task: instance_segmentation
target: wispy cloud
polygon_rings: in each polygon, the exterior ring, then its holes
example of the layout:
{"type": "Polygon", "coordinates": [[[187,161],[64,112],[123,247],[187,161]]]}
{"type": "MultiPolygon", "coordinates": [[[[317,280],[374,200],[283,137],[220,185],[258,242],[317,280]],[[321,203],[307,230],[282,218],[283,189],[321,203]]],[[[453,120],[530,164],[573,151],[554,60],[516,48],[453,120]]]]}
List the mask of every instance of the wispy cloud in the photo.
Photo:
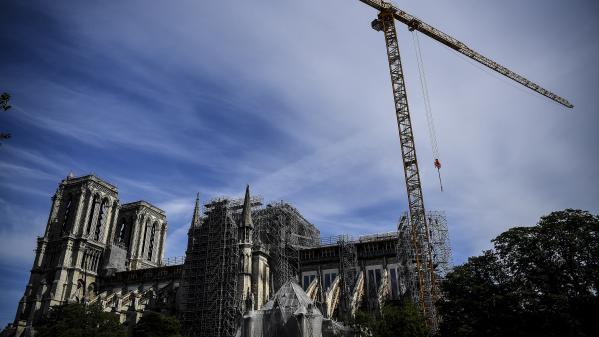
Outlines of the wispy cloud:
{"type": "MultiPolygon", "coordinates": [[[[93,172],[118,186],[122,202],[144,199],[166,210],[169,222],[167,254],[183,256],[195,193],[200,192],[203,201],[219,195],[241,196],[246,182],[266,200],[289,200],[325,234],[394,230],[399,215],[406,209],[405,189],[383,37],[368,27],[376,13],[359,2],[306,0],[300,2],[259,0],[248,2],[110,2],[12,3],[0,13],[0,39],[9,49],[0,56],[0,85],[13,93],[14,113],[0,116],[15,137],[0,147],[0,184],[3,201],[0,229],[3,241],[0,262],[8,263],[15,258],[11,244],[21,242],[16,254],[30,262],[34,236],[42,233],[51,195],[60,179],[72,169],[77,175],[93,172]]],[[[533,225],[540,215],[565,207],[585,208],[598,213],[599,191],[594,184],[599,173],[599,160],[594,154],[599,143],[596,93],[598,47],[589,43],[599,32],[599,25],[592,15],[596,6],[579,1],[565,10],[558,4],[539,0],[468,3],[462,2],[406,1],[400,5],[500,62],[574,101],[576,109],[566,111],[485,73],[437,43],[423,37],[421,42],[441,151],[445,192],[440,193],[430,153],[410,33],[398,25],[426,206],[447,211],[456,263],[490,246],[489,239],[512,225],[533,225]],[[555,22],[582,22],[575,36],[555,22]],[[506,26],[505,17],[522,24],[506,26]]]]}
{"type": "Polygon", "coordinates": [[[33,251],[35,247],[36,235],[32,235],[33,232],[39,235],[43,234],[45,219],[37,212],[22,207],[16,206],[4,199],[0,199],[0,214],[2,214],[3,220],[0,229],[0,263],[4,266],[8,265],[14,267],[30,266],[32,263],[33,251]]]}

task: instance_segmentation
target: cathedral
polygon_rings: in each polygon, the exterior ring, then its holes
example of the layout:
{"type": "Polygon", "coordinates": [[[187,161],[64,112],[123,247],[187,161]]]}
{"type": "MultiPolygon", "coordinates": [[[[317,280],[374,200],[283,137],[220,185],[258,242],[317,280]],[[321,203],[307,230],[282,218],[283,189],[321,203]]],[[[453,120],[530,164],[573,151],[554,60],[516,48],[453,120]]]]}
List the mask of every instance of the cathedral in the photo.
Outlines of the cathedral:
{"type": "Polygon", "coordinates": [[[69,303],[98,304],[105,312],[112,312],[130,331],[144,314],[153,311],[178,317],[182,324],[185,336],[246,337],[289,336],[353,336],[347,323],[358,309],[379,310],[384,301],[399,297],[402,290],[397,250],[400,245],[397,232],[384,233],[355,237],[344,235],[322,238],[318,229],[289,204],[284,202],[264,204],[260,198],[252,197],[248,185],[243,199],[219,198],[201,204],[198,195],[189,227],[185,258],[164,259],[164,247],[168,226],[165,211],[144,200],[120,204],[117,187],[93,175],[75,177],[71,174],[60,183],[53,197],[45,233],[39,237],[29,280],[17,308],[15,321],[4,330],[3,335],[22,337],[34,335],[36,326],[53,306],[69,303]]]}

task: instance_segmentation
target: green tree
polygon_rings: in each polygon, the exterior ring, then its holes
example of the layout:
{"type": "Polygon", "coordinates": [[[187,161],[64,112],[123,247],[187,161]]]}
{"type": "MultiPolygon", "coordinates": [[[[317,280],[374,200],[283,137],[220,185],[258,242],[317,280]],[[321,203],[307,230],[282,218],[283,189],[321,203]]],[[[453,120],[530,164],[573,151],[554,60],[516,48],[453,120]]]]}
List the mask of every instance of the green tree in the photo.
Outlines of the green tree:
{"type": "Polygon", "coordinates": [[[355,321],[357,327],[367,328],[371,332],[373,337],[423,337],[428,336],[428,331],[426,327],[425,321],[421,313],[410,299],[401,301],[391,301],[385,304],[382,309],[380,315],[374,316],[364,312],[358,311],[355,321]]]}
{"type": "Polygon", "coordinates": [[[57,336],[66,337],[123,337],[127,336],[125,327],[120,324],[117,316],[112,313],[105,312],[97,305],[92,305],[86,306],[82,304],[65,304],[67,305],[56,306],[51,308],[48,315],[37,330],[36,337],[53,337],[57,336]]]}
{"type": "Polygon", "coordinates": [[[594,336],[599,330],[599,321],[596,316],[599,311],[599,217],[584,211],[567,209],[542,217],[537,225],[532,227],[518,227],[510,229],[493,240],[494,250],[485,251],[481,256],[469,258],[467,263],[457,267],[449,273],[441,286],[445,297],[437,304],[443,319],[440,329],[441,336],[594,336]]]}
{"type": "Polygon", "coordinates": [[[175,317],[167,316],[153,312],[149,312],[142,317],[136,325],[133,332],[133,337],[181,337],[181,324],[175,317]]]}

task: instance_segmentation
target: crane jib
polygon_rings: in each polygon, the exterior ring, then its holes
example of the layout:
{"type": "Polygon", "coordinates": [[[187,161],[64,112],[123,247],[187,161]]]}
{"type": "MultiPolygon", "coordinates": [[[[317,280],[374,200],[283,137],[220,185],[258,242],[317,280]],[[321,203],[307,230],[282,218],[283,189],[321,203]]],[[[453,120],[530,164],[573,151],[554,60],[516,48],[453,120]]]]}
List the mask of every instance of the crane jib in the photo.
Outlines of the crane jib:
{"type": "Polygon", "coordinates": [[[410,31],[416,30],[429,37],[468,57],[489,68],[542,95],[552,100],[569,108],[573,108],[573,105],[567,100],[501,65],[473,50],[460,41],[441,31],[424,22],[418,18],[396,7],[392,4],[378,0],[359,0],[362,2],[380,11],[388,11],[392,13],[395,19],[407,25],[410,31]]]}

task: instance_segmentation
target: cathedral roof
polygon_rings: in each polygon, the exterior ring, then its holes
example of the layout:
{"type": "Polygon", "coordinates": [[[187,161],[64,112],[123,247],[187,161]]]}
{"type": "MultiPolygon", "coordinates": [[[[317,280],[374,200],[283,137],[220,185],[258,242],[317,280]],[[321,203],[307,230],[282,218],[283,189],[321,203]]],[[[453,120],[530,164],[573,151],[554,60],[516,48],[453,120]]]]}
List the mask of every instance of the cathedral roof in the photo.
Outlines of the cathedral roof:
{"type": "Polygon", "coordinates": [[[129,208],[136,208],[136,207],[149,209],[159,215],[164,216],[166,215],[164,210],[161,209],[156,206],[155,206],[144,200],[138,200],[140,201],[136,201],[122,204],[121,207],[122,210],[129,208]]]}
{"type": "Polygon", "coordinates": [[[267,310],[280,309],[283,315],[285,321],[290,315],[305,314],[310,311],[313,314],[322,315],[320,311],[316,307],[313,302],[299,285],[292,281],[288,281],[277,291],[273,298],[264,305],[260,310],[267,310]]]}

